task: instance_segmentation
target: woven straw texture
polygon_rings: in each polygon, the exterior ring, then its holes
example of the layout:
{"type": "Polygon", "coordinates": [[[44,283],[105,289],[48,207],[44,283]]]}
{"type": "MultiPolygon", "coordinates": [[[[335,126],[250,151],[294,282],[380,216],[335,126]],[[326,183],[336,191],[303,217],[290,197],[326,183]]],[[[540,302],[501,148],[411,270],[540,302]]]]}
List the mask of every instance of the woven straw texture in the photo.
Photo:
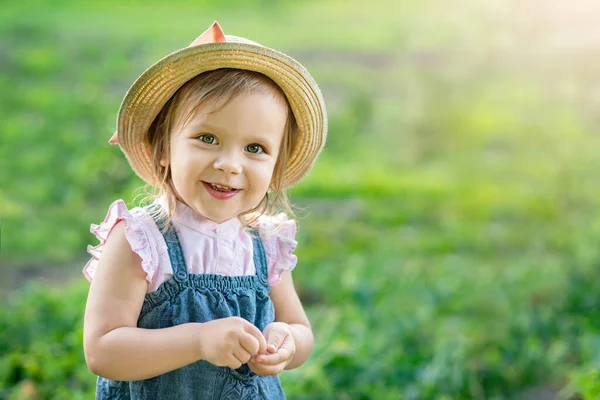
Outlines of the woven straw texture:
{"type": "Polygon", "coordinates": [[[289,187],[299,182],[312,167],[325,142],[327,133],[327,118],[324,100],[316,83],[305,68],[295,60],[284,54],[241,38],[227,35],[227,42],[205,44],[183,49],[166,56],[146,70],[134,83],[127,93],[121,105],[117,120],[117,136],[120,145],[135,172],[145,181],[152,184],[151,150],[147,140],[147,134],[149,127],[164,105],[183,84],[201,73],[222,68],[233,68],[254,71],[266,75],[279,85],[286,96],[297,121],[298,129],[295,147],[286,168],[284,186],[289,187]]]}

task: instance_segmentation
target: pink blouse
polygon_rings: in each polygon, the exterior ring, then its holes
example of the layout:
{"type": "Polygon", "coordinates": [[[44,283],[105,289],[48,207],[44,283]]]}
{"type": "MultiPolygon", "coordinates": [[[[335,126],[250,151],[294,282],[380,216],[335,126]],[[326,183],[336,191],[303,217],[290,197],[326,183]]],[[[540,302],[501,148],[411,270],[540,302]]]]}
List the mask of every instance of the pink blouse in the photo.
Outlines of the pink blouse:
{"type": "MultiPolygon", "coordinates": [[[[189,272],[197,274],[207,273],[234,276],[255,274],[252,240],[237,218],[218,224],[203,217],[184,204],[178,203],[172,222],[180,240],[183,253],[189,272]]],[[[133,251],[140,256],[148,284],[148,293],[156,290],[164,282],[170,279],[173,274],[165,241],[154,221],[143,209],[138,207],[128,210],[123,200],[117,200],[110,206],[104,222],[99,225],[91,224],[91,231],[101,242],[96,247],[88,246],[88,251],[92,256],[82,271],[88,280],[92,281],[104,245],[113,227],[121,220],[126,220],[125,235],[133,251]]],[[[295,220],[289,220],[283,213],[276,216],[261,216],[259,220],[259,231],[264,246],[268,264],[268,281],[271,286],[280,282],[282,272],[294,270],[297,260],[293,252],[298,244],[295,240],[296,226],[295,220]]]]}

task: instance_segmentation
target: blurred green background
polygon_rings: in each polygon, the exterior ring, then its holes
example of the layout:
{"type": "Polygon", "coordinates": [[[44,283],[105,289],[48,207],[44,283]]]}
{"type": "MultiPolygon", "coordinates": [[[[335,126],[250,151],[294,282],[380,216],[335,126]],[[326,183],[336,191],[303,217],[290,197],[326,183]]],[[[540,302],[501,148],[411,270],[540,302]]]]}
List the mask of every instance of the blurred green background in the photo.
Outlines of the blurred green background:
{"type": "Polygon", "coordinates": [[[2,1],[0,16],[0,187],[1,224],[0,283],[0,399],[93,399],[95,377],[87,370],[82,353],[82,318],[88,285],[81,273],[88,244],[97,244],[88,227],[103,220],[110,202],[121,197],[132,207],[142,181],[135,177],[119,149],[106,143],[114,131],[117,108],[128,87],[142,71],[165,54],[186,46],[216,19],[229,34],[241,35],[283,51],[303,62],[320,84],[329,108],[330,127],[327,147],[308,178],[290,192],[299,215],[297,286],[314,328],[316,343],[311,359],[301,368],[280,375],[289,399],[412,399],[597,398],[600,392],[600,314],[598,180],[600,173],[600,6],[596,1],[474,0],[272,1],[39,1],[2,1]]]}

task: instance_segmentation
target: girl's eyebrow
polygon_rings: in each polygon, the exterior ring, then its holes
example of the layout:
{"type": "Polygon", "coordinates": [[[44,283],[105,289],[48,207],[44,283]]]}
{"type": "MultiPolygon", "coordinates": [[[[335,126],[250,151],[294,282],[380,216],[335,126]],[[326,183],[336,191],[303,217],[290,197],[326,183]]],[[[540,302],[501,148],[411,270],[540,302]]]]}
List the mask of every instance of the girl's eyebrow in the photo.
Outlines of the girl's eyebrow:
{"type": "Polygon", "coordinates": [[[258,135],[249,135],[245,137],[246,141],[250,142],[254,142],[261,143],[271,144],[271,140],[269,140],[269,136],[267,135],[262,136],[258,135]]]}
{"type": "Polygon", "coordinates": [[[202,129],[203,130],[205,129],[213,132],[218,131],[220,129],[216,126],[212,125],[209,123],[202,121],[194,121],[196,122],[189,123],[184,129],[188,129],[198,130],[202,129]]]}

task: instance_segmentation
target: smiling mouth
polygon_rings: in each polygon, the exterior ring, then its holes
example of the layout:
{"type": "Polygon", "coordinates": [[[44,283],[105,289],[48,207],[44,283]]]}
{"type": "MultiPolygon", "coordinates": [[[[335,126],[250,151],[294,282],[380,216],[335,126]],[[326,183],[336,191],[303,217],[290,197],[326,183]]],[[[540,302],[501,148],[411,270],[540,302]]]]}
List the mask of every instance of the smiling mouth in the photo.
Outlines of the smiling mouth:
{"type": "Polygon", "coordinates": [[[213,183],[207,182],[203,182],[206,184],[216,191],[227,193],[232,192],[240,190],[232,187],[231,187],[213,183]]]}

